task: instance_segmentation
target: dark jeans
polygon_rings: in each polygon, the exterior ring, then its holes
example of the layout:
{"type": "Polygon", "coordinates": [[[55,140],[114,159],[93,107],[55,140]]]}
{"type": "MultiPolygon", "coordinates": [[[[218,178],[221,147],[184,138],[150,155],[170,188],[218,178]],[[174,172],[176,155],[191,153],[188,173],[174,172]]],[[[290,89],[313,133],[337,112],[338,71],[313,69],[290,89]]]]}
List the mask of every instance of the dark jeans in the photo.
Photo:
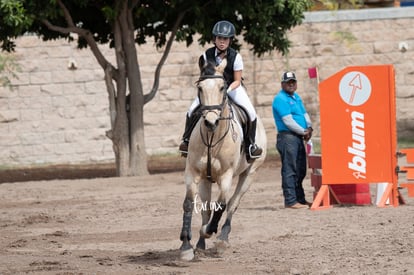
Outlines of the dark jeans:
{"type": "Polygon", "coordinates": [[[282,188],[285,201],[285,206],[290,206],[295,204],[298,202],[304,204],[306,201],[302,182],[306,175],[307,168],[306,153],[304,142],[301,137],[288,132],[282,132],[277,134],[277,140],[276,147],[281,157],[282,167],[281,165],[282,188]]]}

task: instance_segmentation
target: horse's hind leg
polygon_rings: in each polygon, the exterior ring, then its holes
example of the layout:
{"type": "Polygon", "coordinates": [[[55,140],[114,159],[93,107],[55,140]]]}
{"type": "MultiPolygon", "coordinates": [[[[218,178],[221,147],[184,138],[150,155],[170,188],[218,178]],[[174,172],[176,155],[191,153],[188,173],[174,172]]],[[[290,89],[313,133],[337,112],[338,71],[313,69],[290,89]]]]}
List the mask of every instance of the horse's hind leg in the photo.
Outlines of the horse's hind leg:
{"type": "Polygon", "coordinates": [[[212,235],[213,233],[217,233],[218,225],[224,211],[225,211],[226,207],[226,203],[225,203],[221,201],[218,202],[213,205],[214,209],[213,216],[211,221],[208,225],[206,229],[207,234],[212,235]]]}
{"type": "Polygon", "coordinates": [[[197,245],[198,249],[199,248],[205,249],[205,238],[210,238],[213,233],[217,233],[218,225],[224,211],[226,207],[226,200],[225,196],[226,192],[221,192],[217,202],[211,204],[211,183],[208,183],[208,189],[200,189],[200,194],[207,194],[205,202],[208,209],[203,217],[203,225],[200,231],[200,239],[197,245]],[[211,208],[213,211],[213,215],[210,222],[211,212],[211,208]],[[204,192],[201,191],[204,190],[204,192]]]}
{"type": "MultiPolygon", "coordinates": [[[[197,242],[197,247],[203,249],[205,249],[205,238],[209,238],[211,237],[213,233],[217,233],[218,224],[224,211],[226,207],[226,203],[215,203],[214,206],[212,204],[211,206],[214,207],[213,212],[213,216],[209,224],[205,224],[203,222],[203,225],[200,231],[200,238],[198,244],[197,242]]],[[[207,216],[210,217],[210,214],[207,216]]],[[[208,212],[211,213],[211,211],[208,212]]]]}
{"type": "Polygon", "coordinates": [[[206,230],[208,234],[210,234],[217,233],[218,225],[222,216],[222,215],[226,209],[227,205],[227,195],[231,187],[232,181],[232,173],[228,172],[223,175],[222,179],[219,184],[219,185],[221,189],[220,194],[217,201],[214,205],[214,211],[213,216],[209,224],[208,225],[206,230]]]}
{"type": "Polygon", "coordinates": [[[249,173],[249,170],[246,171],[239,175],[239,180],[236,188],[233,195],[229,201],[227,209],[227,215],[226,220],[221,229],[221,233],[218,237],[218,239],[228,242],[228,238],[229,234],[231,231],[231,223],[232,217],[236,210],[239,205],[241,199],[248,189],[249,189],[251,181],[249,173]]]}

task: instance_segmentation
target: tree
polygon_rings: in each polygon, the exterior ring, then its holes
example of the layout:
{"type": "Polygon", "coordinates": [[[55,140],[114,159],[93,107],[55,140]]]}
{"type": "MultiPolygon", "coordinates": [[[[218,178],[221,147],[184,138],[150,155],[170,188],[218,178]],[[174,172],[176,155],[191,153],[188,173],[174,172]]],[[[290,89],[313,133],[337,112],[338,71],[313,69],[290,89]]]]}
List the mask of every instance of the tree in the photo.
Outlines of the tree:
{"type": "MultiPolygon", "coordinates": [[[[236,9],[233,1],[196,0],[192,1],[178,0],[27,0],[0,0],[0,42],[3,50],[12,51],[15,46],[14,39],[28,32],[33,33],[46,40],[63,38],[72,41],[76,40],[79,48],[89,48],[104,71],[106,85],[109,96],[109,107],[111,119],[111,131],[106,135],[112,140],[118,176],[143,175],[148,173],[144,138],[143,107],[155,97],[159,84],[161,69],[169,53],[174,41],[185,41],[188,46],[193,42],[193,35],[202,34],[198,41],[202,46],[211,41],[211,30],[216,21],[225,19],[234,23],[237,31],[247,43],[253,45],[252,51],[259,56],[276,49],[284,54],[288,53],[289,43],[285,32],[302,22],[304,12],[310,7],[310,0],[284,0],[240,1],[236,9]],[[141,79],[136,44],[144,44],[149,37],[153,37],[157,48],[163,48],[163,54],[155,70],[152,89],[144,94],[141,79]],[[110,63],[98,48],[98,44],[107,44],[115,50],[116,65],[110,63]]],[[[239,49],[240,41],[235,40],[234,46],[239,49]]]]}

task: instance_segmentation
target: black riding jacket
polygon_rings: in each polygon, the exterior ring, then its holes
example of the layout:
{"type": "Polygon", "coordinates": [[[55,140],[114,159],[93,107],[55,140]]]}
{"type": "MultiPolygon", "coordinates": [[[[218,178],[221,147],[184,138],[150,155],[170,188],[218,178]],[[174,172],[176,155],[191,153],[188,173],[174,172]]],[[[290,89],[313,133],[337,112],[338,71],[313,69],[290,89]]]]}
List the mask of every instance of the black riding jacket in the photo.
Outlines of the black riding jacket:
{"type": "MultiPolygon", "coordinates": [[[[227,64],[224,71],[223,75],[226,81],[228,86],[234,81],[234,72],[233,68],[235,59],[237,54],[237,51],[229,47],[227,50],[226,56],[227,60],[227,64]]],[[[214,47],[207,49],[206,52],[207,61],[212,62],[217,65],[216,63],[216,59],[215,52],[216,47],[214,47]]]]}

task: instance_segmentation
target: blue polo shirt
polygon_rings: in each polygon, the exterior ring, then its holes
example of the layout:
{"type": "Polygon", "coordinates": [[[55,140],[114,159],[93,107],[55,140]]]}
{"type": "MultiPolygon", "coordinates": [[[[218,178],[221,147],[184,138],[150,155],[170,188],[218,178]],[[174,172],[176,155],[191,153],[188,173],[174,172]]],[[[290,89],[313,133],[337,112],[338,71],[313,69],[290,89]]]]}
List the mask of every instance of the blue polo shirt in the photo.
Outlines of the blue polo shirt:
{"type": "Polygon", "coordinates": [[[303,103],[301,98],[296,92],[292,95],[290,95],[282,89],[274,98],[272,106],[273,115],[278,132],[285,131],[291,131],[287,127],[282,121],[282,117],[291,114],[293,118],[299,125],[305,129],[307,128],[307,125],[305,117],[306,110],[303,103]]]}

